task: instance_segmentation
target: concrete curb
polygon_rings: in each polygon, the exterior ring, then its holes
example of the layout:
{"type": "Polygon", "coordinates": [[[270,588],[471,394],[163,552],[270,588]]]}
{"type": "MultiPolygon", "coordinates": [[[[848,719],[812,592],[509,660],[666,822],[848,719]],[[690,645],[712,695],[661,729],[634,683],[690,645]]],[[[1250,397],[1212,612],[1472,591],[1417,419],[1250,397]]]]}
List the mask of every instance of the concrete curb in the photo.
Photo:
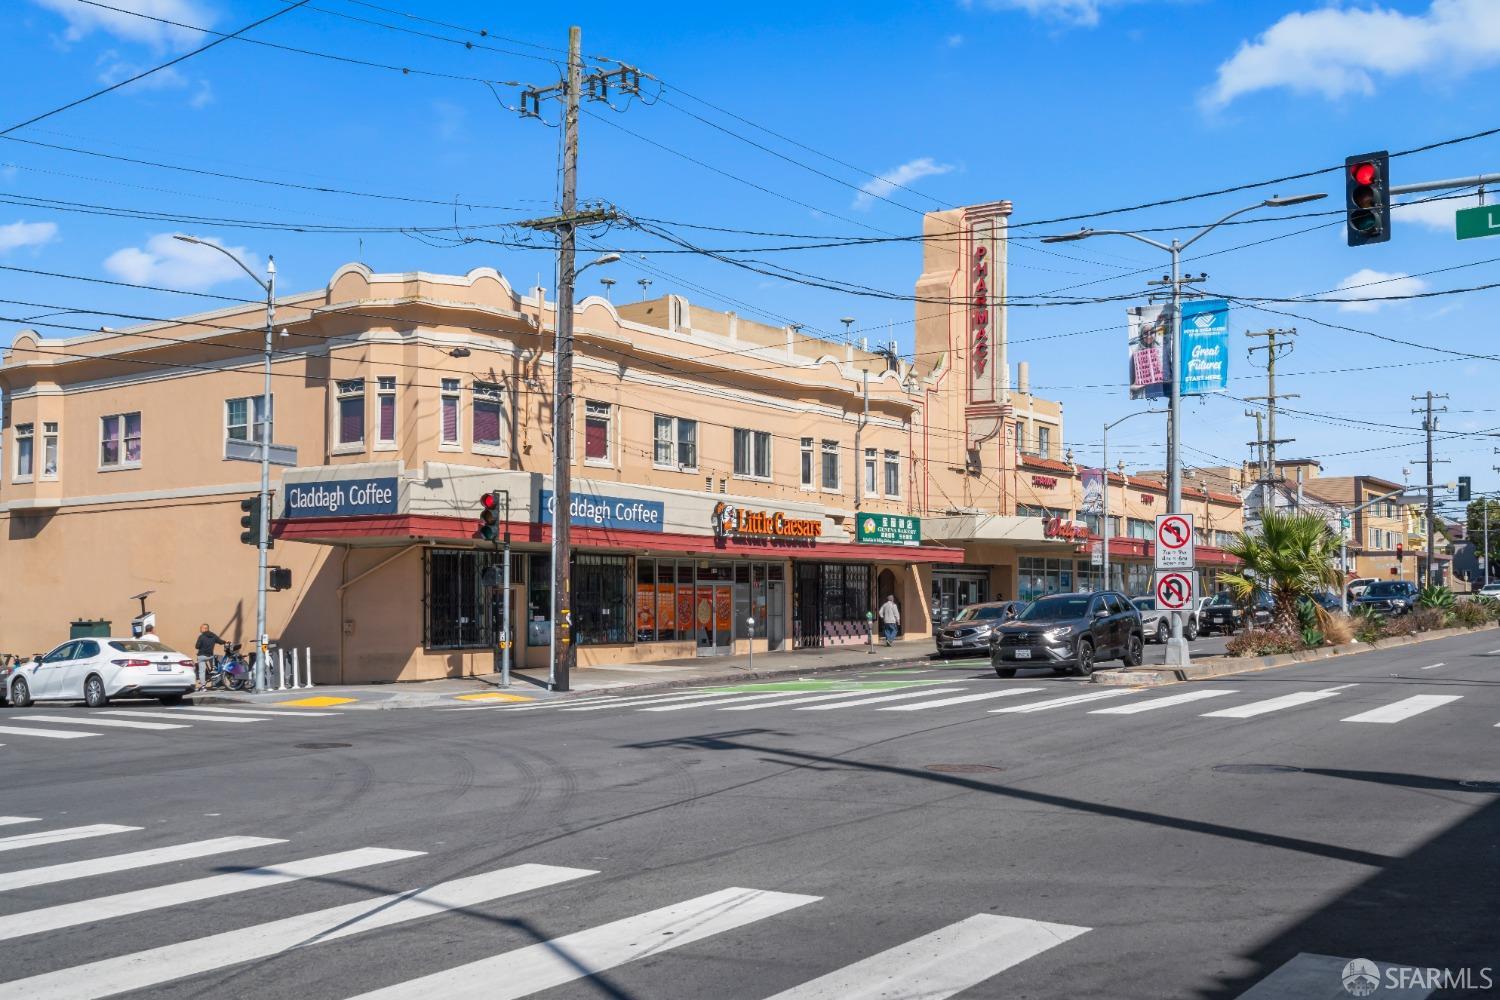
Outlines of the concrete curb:
{"type": "Polygon", "coordinates": [[[1218,676],[1249,672],[1410,645],[1433,640],[1497,629],[1500,625],[1487,625],[1473,628],[1451,627],[1408,636],[1382,638],[1371,644],[1353,642],[1340,645],[1261,657],[1216,657],[1200,661],[1186,668],[1144,667],[1095,672],[1091,677],[1092,683],[1108,686],[1158,686],[1218,676]]]}

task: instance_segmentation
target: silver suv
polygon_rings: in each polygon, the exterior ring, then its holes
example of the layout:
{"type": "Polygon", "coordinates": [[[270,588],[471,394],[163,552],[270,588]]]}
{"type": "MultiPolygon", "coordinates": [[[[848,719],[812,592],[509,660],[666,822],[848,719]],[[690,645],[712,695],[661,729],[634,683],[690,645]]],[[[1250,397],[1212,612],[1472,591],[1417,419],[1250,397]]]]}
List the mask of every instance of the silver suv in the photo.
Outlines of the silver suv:
{"type": "MultiPolygon", "coordinates": [[[[1131,601],[1141,614],[1143,631],[1146,641],[1165,644],[1170,637],[1171,631],[1171,612],[1158,608],[1155,597],[1138,597],[1131,601]]],[[[1196,610],[1184,611],[1184,638],[1193,642],[1198,636],[1198,616],[1196,610]]]]}

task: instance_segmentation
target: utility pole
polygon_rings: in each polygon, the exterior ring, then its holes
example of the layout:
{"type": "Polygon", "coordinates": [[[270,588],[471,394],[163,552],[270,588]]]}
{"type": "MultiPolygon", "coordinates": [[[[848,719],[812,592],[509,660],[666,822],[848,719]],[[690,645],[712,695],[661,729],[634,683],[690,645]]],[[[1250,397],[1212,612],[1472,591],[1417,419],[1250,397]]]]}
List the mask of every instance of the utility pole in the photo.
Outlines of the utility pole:
{"type": "Polygon", "coordinates": [[[1254,418],[1256,425],[1255,440],[1246,443],[1255,449],[1256,487],[1259,514],[1263,517],[1266,509],[1267,496],[1265,486],[1266,476],[1264,432],[1263,424],[1265,415],[1262,410],[1245,410],[1243,415],[1254,418]]]}
{"type": "MultiPolygon", "coordinates": [[[[1277,399],[1299,398],[1299,394],[1278,394],[1276,388],[1276,364],[1278,357],[1293,350],[1289,338],[1296,336],[1296,329],[1277,329],[1273,328],[1260,332],[1248,332],[1247,337],[1258,339],[1265,338],[1266,344],[1249,348],[1251,354],[1262,350],[1266,351],[1267,392],[1265,396],[1249,397],[1251,401],[1266,403],[1266,436],[1263,442],[1262,501],[1268,490],[1273,492],[1279,480],[1276,450],[1277,444],[1290,443],[1296,439],[1277,439],[1276,434],[1277,399]]],[[[1258,425],[1257,440],[1261,438],[1258,425]]]]}
{"type": "MultiPolygon", "coordinates": [[[[554,348],[553,427],[554,451],[552,537],[551,543],[553,655],[549,680],[551,690],[569,691],[571,673],[577,659],[571,631],[571,445],[573,425],[573,346],[574,288],[579,269],[575,267],[576,233],[580,227],[612,221],[618,216],[610,207],[577,208],[580,97],[586,84],[590,100],[607,100],[612,85],[626,93],[639,94],[640,72],[624,63],[609,71],[584,74],[581,51],[581,28],[570,26],[566,79],[546,88],[529,88],[521,93],[521,116],[541,118],[541,100],[555,96],[563,97],[563,180],[558,215],[519,223],[528,229],[553,232],[558,240],[558,285],[554,348]]],[[[620,259],[618,254],[607,254],[592,263],[605,263],[620,259]]]]}
{"type": "Polygon", "coordinates": [[[1436,413],[1446,412],[1447,406],[1434,408],[1434,400],[1449,398],[1447,394],[1435,394],[1429,389],[1425,394],[1411,397],[1413,401],[1424,402],[1424,406],[1411,411],[1424,416],[1422,428],[1426,435],[1426,457],[1422,464],[1426,466],[1426,498],[1425,509],[1426,531],[1426,561],[1422,576],[1423,587],[1430,586],[1432,581],[1432,571],[1435,555],[1435,528],[1434,495],[1436,487],[1433,466],[1447,460],[1435,460],[1433,450],[1433,436],[1437,428],[1436,413]]]}

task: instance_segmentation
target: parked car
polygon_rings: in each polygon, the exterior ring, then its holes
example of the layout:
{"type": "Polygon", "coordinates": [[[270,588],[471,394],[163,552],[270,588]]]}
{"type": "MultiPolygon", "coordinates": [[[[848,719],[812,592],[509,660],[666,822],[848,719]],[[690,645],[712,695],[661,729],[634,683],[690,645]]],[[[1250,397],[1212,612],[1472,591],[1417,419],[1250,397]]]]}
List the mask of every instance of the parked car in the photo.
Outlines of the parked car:
{"type": "Polygon", "coordinates": [[[1346,593],[1351,607],[1370,585],[1379,582],[1374,578],[1356,578],[1348,583],[1346,587],[1346,593]]]}
{"type": "Polygon", "coordinates": [[[1356,605],[1360,608],[1367,608],[1386,615],[1400,615],[1409,612],[1415,604],[1419,592],[1416,584],[1412,580],[1375,581],[1357,598],[1356,605]]]}
{"type": "Polygon", "coordinates": [[[6,678],[6,698],[11,705],[24,708],[36,701],[82,701],[90,707],[102,707],[115,697],[155,697],[165,704],[176,704],[196,686],[195,660],[159,642],[129,638],[92,638],[67,641],[43,656],[19,663],[6,678]]]}
{"type": "Polygon", "coordinates": [[[993,640],[995,626],[1014,619],[1025,606],[1025,602],[1001,601],[965,606],[951,619],[935,631],[936,652],[940,657],[956,653],[988,652],[993,640]]]}
{"type": "Polygon", "coordinates": [[[1500,582],[1492,582],[1481,587],[1473,596],[1495,599],[1500,599],[1500,582]]]}
{"type": "Polygon", "coordinates": [[[1019,666],[1046,666],[1084,676],[1090,675],[1099,661],[1119,658],[1128,666],[1137,666],[1143,661],[1144,641],[1140,611],[1123,595],[1110,590],[1091,593],[1071,593],[1041,597],[1027,606],[1012,623],[1000,625],[990,658],[998,677],[1013,677],[1019,666]]]}
{"type": "MultiPolygon", "coordinates": [[[[1140,612],[1142,617],[1143,632],[1146,641],[1165,644],[1170,637],[1171,631],[1171,612],[1158,608],[1155,597],[1138,597],[1131,601],[1140,612]]],[[[1185,611],[1184,615],[1183,634],[1188,641],[1194,641],[1198,636],[1198,624],[1196,611],[1185,611]]]]}
{"type": "Polygon", "coordinates": [[[1270,623],[1274,606],[1269,596],[1258,590],[1248,606],[1239,605],[1228,591],[1224,591],[1212,597],[1203,609],[1199,628],[1202,634],[1216,634],[1231,635],[1243,628],[1263,627],[1270,623]]]}
{"type": "Polygon", "coordinates": [[[1343,611],[1343,604],[1337,594],[1327,590],[1317,590],[1312,593],[1311,600],[1329,612],[1343,611]]]}

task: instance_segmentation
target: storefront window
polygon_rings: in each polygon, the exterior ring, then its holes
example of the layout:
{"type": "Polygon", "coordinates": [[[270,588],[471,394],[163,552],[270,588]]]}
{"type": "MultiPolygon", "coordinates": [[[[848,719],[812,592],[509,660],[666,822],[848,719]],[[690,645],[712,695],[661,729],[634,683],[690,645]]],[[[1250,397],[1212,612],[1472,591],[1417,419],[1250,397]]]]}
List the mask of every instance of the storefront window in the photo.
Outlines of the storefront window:
{"type": "Polygon", "coordinates": [[[692,601],[692,563],[681,564],[671,559],[656,560],[643,558],[637,560],[636,606],[636,642],[664,642],[676,639],[691,639],[690,624],[692,601]],[[679,596],[679,581],[685,573],[685,604],[679,596]],[[686,606],[688,619],[681,619],[680,606],[686,606]]]}
{"type": "Polygon", "coordinates": [[[1126,594],[1133,597],[1152,594],[1154,569],[1152,565],[1143,563],[1128,563],[1125,568],[1125,585],[1124,590],[1126,594]]]}
{"type": "Polygon", "coordinates": [[[572,576],[572,616],[574,641],[579,645],[620,644],[632,641],[634,622],[631,597],[627,583],[630,559],[626,556],[579,554],[574,556],[572,576]]]}
{"type": "Polygon", "coordinates": [[[551,562],[549,554],[531,554],[528,579],[526,628],[528,646],[545,646],[550,644],[551,634],[551,562]]]}
{"type": "Polygon", "coordinates": [[[1018,596],[1022,600],[1032,600],[1053,594],[1075,591],[1074,561],[1070,559],[1047,559],[1023,557],[1018,560],[1020,591],[1018,596]]]}
{"type": "Polygon", "coordinates": [[[794,632],[798,648],[825,646],[842,641],[864,641],[868,623],[865,615],[872,610],[870,598],[871,570],[868,564],[817,563],[797,563],[794,598],[794,632]]]}
{"type": "MultiPolygon", "coordinates": [[[[1082,518],[1091,533],[1102,537],[1103,533],[1101,529],[1103,516],[1099,513],[1083,513],[1082,518]]],[[[1110,530],[1110,537],[1118,537],[1121,529],[1121,517],[1112,515],[1109,519],[1110,530]]]]}
{"type": "Polygon", "coordinates": [[[427,551],[424,645],[430,649],[484,648],[493,642],[491,588],[484,587],[481,581],[483,571],[492,565],[500,565],[499,554],[483,550],[433,549],[427,551]]]}

